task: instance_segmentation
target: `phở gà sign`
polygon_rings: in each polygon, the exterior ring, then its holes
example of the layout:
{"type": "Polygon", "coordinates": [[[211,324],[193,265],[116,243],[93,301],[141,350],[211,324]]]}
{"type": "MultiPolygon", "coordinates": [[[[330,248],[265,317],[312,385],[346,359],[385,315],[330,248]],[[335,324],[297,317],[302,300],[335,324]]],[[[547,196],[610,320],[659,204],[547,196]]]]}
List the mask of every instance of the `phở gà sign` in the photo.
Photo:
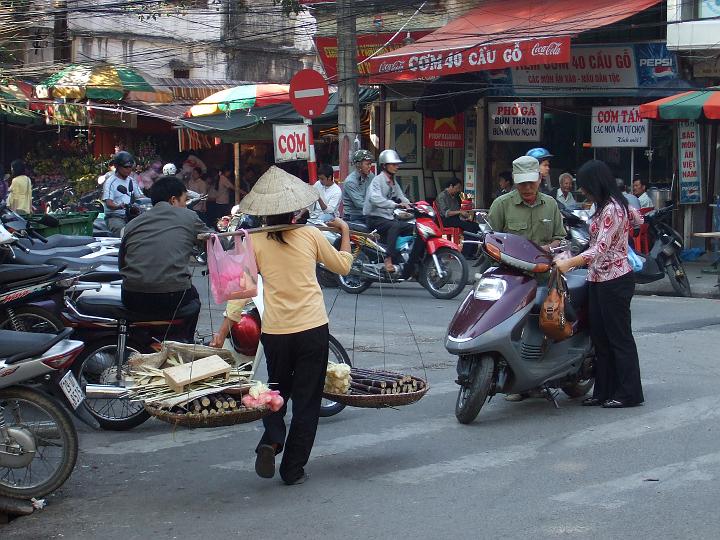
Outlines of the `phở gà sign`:
{"type": "Polygon", "coordinates": [[[541,102],[494,102],[488,104],[488,139],[495,141],[539,141],[541,137],[541,102]]]}

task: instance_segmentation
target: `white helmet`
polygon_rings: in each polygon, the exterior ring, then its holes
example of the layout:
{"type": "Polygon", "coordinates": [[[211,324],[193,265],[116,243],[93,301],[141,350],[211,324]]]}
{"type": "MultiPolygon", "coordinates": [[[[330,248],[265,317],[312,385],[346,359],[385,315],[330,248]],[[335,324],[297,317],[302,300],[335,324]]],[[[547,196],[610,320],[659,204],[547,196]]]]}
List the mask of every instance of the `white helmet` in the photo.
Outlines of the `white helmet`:
{"type": "Polygon", "coordinates": [[[398,164],[403,163],[399,155],[395,150],[391,149],[386,149],[380,153],[378,161],[380,166],[388,164],[398,164]]]}
{"type": "Polygon", "coordinates": [[[163,174],[163,175],[170,176],[176,175],[177,172],[177,168],[174,163],[168,163],[163,166],[162,170],[163,174]]]}

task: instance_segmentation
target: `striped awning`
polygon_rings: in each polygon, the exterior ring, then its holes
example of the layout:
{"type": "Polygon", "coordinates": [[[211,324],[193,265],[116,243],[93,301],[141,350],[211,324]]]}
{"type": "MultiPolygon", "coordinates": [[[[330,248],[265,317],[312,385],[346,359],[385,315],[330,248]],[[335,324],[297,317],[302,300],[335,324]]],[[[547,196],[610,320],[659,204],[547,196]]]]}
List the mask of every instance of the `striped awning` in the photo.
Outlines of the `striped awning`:
{"type": "Polygon", "coordinates": [[[697,120],[703,116],[708,119],[716,120],[720,119],[720,86],[703,90],[684,92],[679,94],[640,105],[640,114],[643,118],[671,120],[697,120]]]}

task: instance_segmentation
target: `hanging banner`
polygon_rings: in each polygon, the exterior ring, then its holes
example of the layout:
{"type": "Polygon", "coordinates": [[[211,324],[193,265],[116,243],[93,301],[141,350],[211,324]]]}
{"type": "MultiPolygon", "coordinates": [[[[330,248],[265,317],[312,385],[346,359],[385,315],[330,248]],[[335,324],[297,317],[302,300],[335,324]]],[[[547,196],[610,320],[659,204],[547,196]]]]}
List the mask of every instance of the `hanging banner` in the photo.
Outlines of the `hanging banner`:
{"type": "Polygon", "coordinates": [[[464,147],[464,116],[462,113],[455,116],[438,119],[425,117],[423,123],[423,146],[426,148],[441,149],[458,149],[464,147]]]}
{"type": "Polygon", "coordinates": [[[414,80],[487,70],[495,70],[510,67],[535,65],[553,62],[568,62],[570,58],[570,37],[562,37],[518,40],[513,42],[479,44],[472,47],[463,46],[442,50],[429,50],[425,52],[406,54],[395,56],[388,54],[381,55],[370,60],[371,71],[379,81],[414,80]]]}
{"type": "MultiPolygon", "coordinates": [[[[370,63],[364,61],[372,55],[386,53],[404,46],[406,42],[410,40],[415,41],[428,34],[430,30],[421,31],[372,33],[357,35],[357,52],[356,57],[358,64],[358,72],[361,78],[369,77],[363,81],[374,82],[374,78],[370,76],[370,63]]],[[[337,72],[338,50],[336,37],[316,37],[315,42],[318,55],[330,83],[337,82],[337,72]]]]}
{"type": "Polygon", "coordinates": [[[304,124],[290,125],[279,125],[275,124],[273,128],[274,154],[276,163],[300,160],[307,160],[309,156],[309,139],[308,126],[304,124]]]}
{"type": "Polygon", "coordinates": [[[490,102],[488,106],[488,138],[492,141],[541,141],[541,102],[490,102]]]}
{"type": "Polygon", "coordinates": [[[680,204],[695,204],[702,203],[702,195],[700,149],[700,132],[698,122],[691,121],[678,123],[678,156],[679,170],[680,204]]]}
{"type": "Polygon", "coordinates": [[[606,107],[592,107],[591,138],[592,147],[648,147],[649,120],[641,118],[639,112],[639,106],[610,106],[606,107]]]}
{"type": "Polygon", "coordinates": [[[464,181],[464,193],[470,197],[475,198],[477,189],[477,163],[476,148],[477,120],[475,114],[468,114],[465,118],[465,142],[464,181]]]}

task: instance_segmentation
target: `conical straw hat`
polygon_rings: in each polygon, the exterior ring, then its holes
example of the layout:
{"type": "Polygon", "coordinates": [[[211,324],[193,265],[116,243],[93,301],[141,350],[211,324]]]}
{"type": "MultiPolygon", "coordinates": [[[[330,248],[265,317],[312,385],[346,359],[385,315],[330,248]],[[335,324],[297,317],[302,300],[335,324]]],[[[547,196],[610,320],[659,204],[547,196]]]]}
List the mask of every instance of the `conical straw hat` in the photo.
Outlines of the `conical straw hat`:
{"type": "Polygon", "coordinates": [[[271,166],[269,170],[260,177],[250,192],[241,201],[239,207],[241,211],[249,215],[262,216],[276,215],[294,212],[314,204],[319,198],[318,192],[300,179],[275,166],[271,166]]]}

